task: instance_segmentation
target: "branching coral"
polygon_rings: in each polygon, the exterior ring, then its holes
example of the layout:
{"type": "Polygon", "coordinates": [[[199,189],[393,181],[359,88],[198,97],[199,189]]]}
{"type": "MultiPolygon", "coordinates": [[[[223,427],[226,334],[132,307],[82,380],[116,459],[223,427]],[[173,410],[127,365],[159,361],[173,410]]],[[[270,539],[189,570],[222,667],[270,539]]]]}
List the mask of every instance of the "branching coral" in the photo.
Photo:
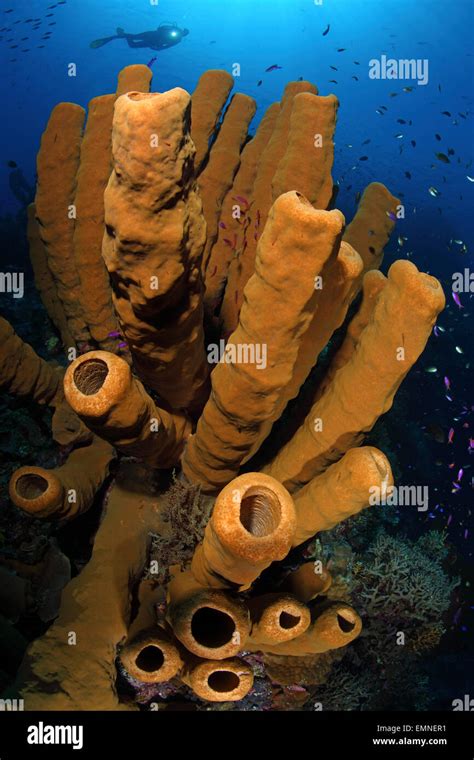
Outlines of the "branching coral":
{"type": "MultiPolygon", "coordinates": [[[[120,672],[149,683],[175,677],[209,702],[242,700],[252,687],[253,675],[243,656],[255,652],[319,663],[327,674],[332,654],[359,637],[363,623],[336,579],[317,563],[290,576],[284,562],[291,548],[367,507],[371,490],[393,483],[388,459],[374,447],[357,448],[380,416],[389,409],[400,383],[423,350],[445,298],[439,283],[407,261],[397,261],[385,276],[374,273],[392,228],[397,201],[383,185],[370,185],[348,230],[341,212],[329,208],[334,189],[331,174],[337,98],[323,96],[308,82],[290,82],[280,103],[270,107],[254,137],[246,134],[256,106],[250,98],[237,93],[220,117],[233,82],[227,72],[207,71],[192,96],[180,89],[149,94],[150,70],[139,66],[121,72],[117,95],[93,100],[83,136],[84,111],[73,104],[59,104],[52,113],[39,150],[36,207],[30,211],[30,240],[38,258],[37,282],[72,360],[75,348],[102,348],[78,356],[66,370],[63,400],[59,372],[33,358],[37,379],[25,387],[6,379],[8,388],[54,405],[56,398],[103,442],[105,457],[95,459],[94,486],[104,480],[111,456],[118,456],[118,471],[89,564],[67,588],[59,620],[28,651],[15,689],[27,696],[26,707],[127,708],[115,693],[115,655],[120,654],[120,672]],[[315,390],[313,407],[300,430],[260,472],[245,472],[291,399],[297,394],[362,286],[363,304],[347,328],[347,337],[320,387],[315,390]],[[180,466],[170,495],[146,492],[142,477],[132,477],[126,455],[136,457],[155,471],[180,466]],[[150,582],[167,582],[166,603],[130,599],[142,575],[150,582]],[[67,646],[67,630],[78,634],[76,647],[67,646]]],[[[422,578],[403,575],[393,592],[402,601],[422,590],[441,597],[436,609],[442,610],[445,589],[429,590],[422,578]]],[[[67,490],[80,491],[83,474],[77,448],[68,467],[67,490]]],[[[11,492],[21,509],[33,492],[22,490],[25,473],[13,474],[11,492]]],[[[361,602],[375,615],[380,615],[382,591],[361,602]]],[[[58,497],[34,511],[44,516],[65,506],[58,497]]],[[[364,571],[375,577],[382,569],[375,558],[364,571]]]]}

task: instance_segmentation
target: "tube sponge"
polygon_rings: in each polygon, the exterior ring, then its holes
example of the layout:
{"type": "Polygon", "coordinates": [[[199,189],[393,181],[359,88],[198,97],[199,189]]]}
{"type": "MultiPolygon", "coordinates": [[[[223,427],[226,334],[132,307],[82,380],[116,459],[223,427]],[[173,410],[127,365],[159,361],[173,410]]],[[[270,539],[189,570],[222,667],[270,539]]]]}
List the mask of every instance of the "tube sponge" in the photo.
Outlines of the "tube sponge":
{"type": "Polygon", "coordinates": [[[59,332],[63,346],[68,347],[74,345],[74,340],[69,329],[63,306],[58,296],[54,279],[48,264],[47,251],[41,239],[39,226],[36,216],[36,207],[33,203],[28,206],[27,213],[28,217],[27,228],[27,234],[29,246],[29,255],[34,275],[35,284],[48,315],[59,332]]]}
{"type": "Polygon", "coordinates": [[[298,353],[312,319],[317,299],[315,281],[324,264],[331,255],[342,228],[343,216],[337,211],[328,212],[315,210],[304,197],[294,191],[283,195],[274,203],[258,247],[255,273],[247,285],[238,327],[229,339],[226,350],[235,349],[235,357],[228,362],[217,364],[211,375],[212,393],[199,421],[195,435],[190,439],[183,460],[183,470],[188,479],[201,485],[204,490],[215,490],[229,482],[237,473],[242,463],[249,459],[270,431],[272,424],[280,415],[286,403],[285,390],[291,383],[296,370],[298,353]],[[258,350],[265,353],[265,364],[256,360],[258,350]],[[249,352],[248,356],[237,356],[244,349],[249,352]]]}
{"type": "Polygon", "coordinates": [[[190,665],[185,670],[181,679],[192,689],[197,696],[206,701],[215,702],[227,702],[241,700],[248,694],[253,685],[253,674],[251,669],[244,660],[235,657],[223,660],[192,660],[190,665]]]}
{"type": "Polygon", "coordinates": [[[116,92],[117,97],[129,92],[135,91],[142,92],[149,92],[150,85],[152,77],[152,72],[150,68],[143,64],[133,64],[123,68],[119,73],[116,92]]]}
{"type": "Polygon", "coordinates": [[[292,439],[280,451],[273,461],[263,469],[266,473],[278,479],[292,492],[342,456],[348,449],[358,445],[380,416],[391,407],[395,393],[411,367],[423,351],[438,313],[444,308],[445,300],[440,283],[432,276],[419,272],[414,264],[404,259],[394,262],[388,273],[388,281],[378,300],[369,323],[363,331],[352,357],[336,374],[333,381],[313,406],[303,424],[292,439]]]}
{"type": "MultiPolygon", "coordinates": [[[[362,622],[356,611],[347,604],[337,602],[327,605],[323,604],[322,609],[316,609],[313,621],[308,629],[298,637],[289,641],[276,645],[266,645],[261,649],[278,654],[296,656],[303,656],[311,654],[317,654],[340,648],[345,646],[358,637],[362,629],[362,622]]],[[[252,650],[259,649],[258,645],[254,647],[250,641],[247,648],[252,650]]]]}
{"type": "Polygon", "coordinates": [[[294,188],[306,196],[315,209],[326,209],[329,205],[333,190],[333,184],[331,173],[334,156],[334,144],[333,140],[339,103],[334,95],[322,97],[309,92],[302,92],[295,95],[292,106],[287,145],[285,152],[279,163],[272,181],[272,194],[274,201],[283,193],[294,188]]]}
{"type": "Polygon", "coordinates": [[[332,465],[323,473],[314,478],[303,488],[296,493],[294,500],[297,518],[297,529],[292,546],[297,546],[321,531],[328,530],[369,506],[372,487],[379,489],[393,485],[393,478],[389,462],[383,453],[373,447],[362,447],[349,450],[339,461],[332,465]]]}
{"type": "Polygon", "coordinates": [[[270,593],[262,596],[253,598],[249,602],[252,624],[250,643],[252,647],[259,646],[264,649],[268,645],[275,645],[292,640],[305,632],[309,627],[311,620],[309,608],[300,601],[289,594],[281,593],[270,593]]]}
{"type": "Polygon", "coordinates": [[[60,103],[53,110],[41,140],[41,144],[37,159],[38,182],[35,201],[37,217],[40,225],[40,236],[47,250],[48,264],[56,284],[57,293],[63,305],[70,332],[76,342],[88,341],[89,333],[84,320],[81,303],[80,283],[73,255],[73,235],[75,222],[74,197],[85,113],[84,109],[72,103],[60,103]]]}
{"type": "Polygon", "coordinates": [[[119,659],[126,672],[137,680],[146,683],[159,683],[167,681],[177,675],[183,666],[183,662],[178,649],[164,629],[156,625],[151,628],[140,633],[125,645],[120,653],[119,659]]]}
{"type": "MultiPolygon", "coordinates": [[[[229,334],[235,329],[243,299],[243,291],[254,270],[257,243],[262,231],[274,199],[272,192],[272,181],[287,148],[293,102],[296,95],[303,92],[317,92],[316,88],[307,81],[289,82],[285,89],[280,108],[273,131],[261,154],[252,191],[251,202],[252,207],[248,215],[248,231],[239,242],[239,254],[233,261],[229,269],[228,279],[220,314],[225,334],[229,334]]],[[[284,191],[299,190],[298,186],[284,187],[284,191]]]]}
{"type": "Polygon", "coordinates": [[[196,550],[191,565],[191,571],[200,585],[221,588],[229,587],[244,590],[274,561],[283,559],[291,547],[295,529],[295,514],[292,500],[286,490],[275,480],[259,473],[247,473],[236,478],[221,491],[215,503],[211,518],[206,528],[203,542],[196,550]]]}
{"type": "Polygon", "coordinates": [[[207,263],[205,275],[205,295],[204,300],[206,311],[212,315],[218,306],[223,293],[229,267],[233,257],[237,253],[232,244],[233,239],[237,242],[241,232],[241,225],[246,223],[252,189],[256,176],[258,161],[273,131],[280,109],[279,103],[274,103],[267,110],[259,124],[255,135],[245,146],[241,154],[240,165],[233,182],[223,202],[217,236],[210,253],[207,263]]]}
{"type": "Polygon", "coordinates": [[[209,151],[209,142],[217,126],[223,108],[234,84],[234,79],[229,73],[223,70],[207,70],[201,76],[192,96],[191,127],[191,136],[196,149],[195,162],[195,169],[197,174],[209,151]]]}
{"type": "Polygon", "coordinates": [[[95,495],[108,475],[110,464],[114,457],[114,450],[108,443],[95,437],[91,444],[72,451],[64,464],[56,469],[48,470],[38,467],[24,466],[15,471],[10,479],[9,494],[14,504],[25,512],[34,517],[50,519],[71,519],[88,510],[92,505],[95,495]]]}
{"type": "Polygon", "coordinates": [[[382,261],[384,248],[394,227],[397,208],[401,202],[381,183],[375,182],[367,186],[360,200],[357,211],[352,221],[346,228],[343,239],[355,248],[364,262],[364,272],[373,269],[378,269],[382,261]]]}
{"type": "Polygon", "coordinates": [[[10,393],[23,397],[30,397],[38,403],[54,406],[63,399],[62,380],[64,372],[62,367],[53,367],[35,353],[33,348],[18,336],[8,321],[0,317],[0,388],[10,393]]]}
{"type": "Polygon", "coordinates": [[[253,98],[237,92],[232,99],[226,111],[223,122],[211,149],[208,162],[199,177],[198,185],[203,208],[203,212],[206,223],[206,242],[203,259],[203,267],[205,268],[211,249],[217,235],[218,223],[221,212],[222,203],[227,192],[231,188],[239,163],[241,150],[247,136],[248,127],[256,111],[256,104],[253,98]]]}
{"type": "Polygon", "coordinates": [[[189,652],[203,658],[220,660],[237,655],[247,640],[250,630],[250,618],[248,609],[242,600],[235,595],[231,595],[215,589],[206,589],[201,586],[190,572],[186,571],[175,575],[168,586],[168,596],[167,619],[176,637],[189,652]]]}
{"type": "Polygon", "coordinates": [[[80,160],[76,180],[77,184],[74,199],[77,217],[73,235],[73,248],[75,264],[81,284],[81,302],[84,317],[92,337],[100,347],[111,350],[117,343],[109,334],[118,330],[118,322],[112,306],[112,297],[108,273],[102,258],[101,250],[104,231],[104,205],[103,196],[111,171],[111,143],[112,121],[115,99],[115,95],[105,95],[92,99],[89,104],[87,121],[81,145],[80,160]]]}
{"type": "Polygon", "coordinates": [[[177,88],[163,94],[141,94],[133,91],[116,100],[112,138],[113,170],[104,196],[106,230],[103,243],[103,256],[113,282],[115,307],[138,373],[145,383],[154,390],[174,409],[200,409],[206,399],[208,370],[204,350],[202,288],[200,269],[205,236],[205,226],[193,176],[194,147],[189,134],[190,97],[184,90],[177,88]]]}
{"type": "Polygon", "coordinates": [[[140,382],[132,376],[131,369],[125,360],[108,352],[92,351],[78,358],[69,366],[64,379],[64,387],[66,398],[77,414],[92,431],[108,441],[125,454],[138,457],[158,468],[165,468],[177,463],[185,441],[190,431],[190,424],[183,415],[170,413],[157,407],[140,382]]]}

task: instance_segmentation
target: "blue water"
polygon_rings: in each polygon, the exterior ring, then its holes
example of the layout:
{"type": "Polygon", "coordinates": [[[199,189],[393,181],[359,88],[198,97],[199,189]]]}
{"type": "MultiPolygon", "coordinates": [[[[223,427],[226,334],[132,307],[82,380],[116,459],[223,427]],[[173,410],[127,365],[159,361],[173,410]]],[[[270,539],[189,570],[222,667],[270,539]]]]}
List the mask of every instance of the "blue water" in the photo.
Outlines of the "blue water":
{"type": "Polygon", "coordinates": [[[269,104],[280,98],[285,82],[302,77],[316,83],[321,94],[335,93],[340,99],[334,178],[342,183],[338,205],[349,218],[355,207],[354,194],[374,178],[386,184],[395,194],[404,193],[411,210],[416,206],[416,215],[408,213],[405,232],[409,239],[421,232],[431,241],[423,256],[432,265],[433,257],[446,257],[446,244],[452,236],[464,240],[470,250],[474,242],[474,226],[471,211],[474,187],[465,177],[474,175],[472,161],[473,60],[470,31],[474,25],[473,4],[468,0],[383,0],[325,0],[321,6],[310,0],[241,0],[225,3],[220,0],[158,0],[157,6],[143,0],[71,0],[48,11],[54,0],[31,0],[27,3],[4,0],[0,12],[0,27],[9,26],[13,31],[0,33],[0,51],[2,58],[1,96],[6,110],[2,124],[1,209],[14,210],[17,206],[8,189],[8,170],[3,159],[15,159],[32,183],[39,138],[53,106],[62,99],[85,105],[93,96],[114,91],[118,69],[130,63],[147,63],[155,54],[153,90],[165,90],[177,85],[191,92],[204,69],[242,67],[234,88],[255,97],[259,105],[255,123],[269,104]],[[113,34],[118,25],[132,32],[148,30],[170,20],[191,31],[178,46],[159,52],[130,49],[124,40],[116,40],[98,50],[88,48],[91,40],[113,34]],[[424,86],[406,81],[371,80],[368,76],[368,61],[383,54],[395,58],[420,58],[429,60],[429,82],[424,86]],[[455,151],[449,166],[438,161],[433,153],[455,151]],[[41,17],[41,28],[33,32],[24,19],[41,17]],[[66,66],[73,61],[77,67],[77,77],[68,77],[66,66]],[[12,51],[9,46],[25,35],[31,38],[12,51]],[[433,185],[442,193],[435,199],[427,191],[433,185]],[[265,69],[277,63],[282,69],[265,74],[265,69]],[[41,40],[45,28],[53,33],[48,41],[41,40]],[[388,108],[383,117],[375,112],[382,104],[388,108]],[[397,124],[397,119],[412,120],[412,126],[397,124]],[[412,93],[403,93],[403,85],[414,85],[412,93]],[[363,155],[370,157],[363,165],[357,160],[363,155]],[[459,116],[459,112],[470,114],[466,120],[459,116]],[[329,23],[331,31],[321,36],[329,23]],[[453,118],[440,114],[448,110],[453,118]]]}

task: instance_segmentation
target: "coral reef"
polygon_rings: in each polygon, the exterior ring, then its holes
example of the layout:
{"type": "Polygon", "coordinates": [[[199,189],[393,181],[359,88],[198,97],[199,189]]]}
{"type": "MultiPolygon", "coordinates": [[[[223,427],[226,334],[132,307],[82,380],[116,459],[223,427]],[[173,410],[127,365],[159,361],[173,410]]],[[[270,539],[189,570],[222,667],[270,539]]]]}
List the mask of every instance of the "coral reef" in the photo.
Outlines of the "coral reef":
{"type": "MultiPolygon", "coordinates": [[[[45,633],[30,644],[10,693],[24,697],[26,709],[138,709],[154,699],[165,705],[168,696],[225,709],[225,702],[252,709],[252,699],[273,700],[276,710],[310,702],[314,691],[294,685],[332,683],[331,668],[360,641],[376,638],[371,657],[383,646],[386,618],[417,633],[410,639],[413,656],[436,642],[452,585],[432,558],[425,558],[425,576],[413,571],[414,555],[382,532],[363,558],[353,557],[347,543],[336,557],[308,560],[307,542],[369,507],[371,491],[394,483],[388,458],[375,447],[359,445],[391,404],[402,381],[423,350],[445,299],[440,284],[407,261],[395,261],[386,277],[376,270],[393,227],[398,202],[384,186],[374,182],[365,191],[354,219],[346,228],[342,212],[331,208],[336,96],[320,96],[311,82],[289,82],[280,103],[270,106],[253,138],[247,133],[256,104],[244,94],[235,94],[224,110],[234,79],[223,71],[206,71],[192,95],[179,88],[162,93],[149,93],[151,72],[143,65],[121,71],[116,93],[91,100],[84,130],[84,109],[68,102],[55,106],[41,141],[36,199],[29,211],[29,236],[37,286],[49,315],[60,334],[69,365],[65,371],[39,358],[3,320],[1,385],[9,392],[55,409],[54,437],[69,449],[59,468],[24,466],[10,477],[10,499],[30,517],[63,521],[100,506],[94,497],[104,483],[109,483],[90,559],[64,590],[59,615],[45,633]],[[291,400],[295,399],[334,333],[346,322],[345,338],[318,387],[312,389],[312,408],[301,427],[270,460],[254,466],[256,456],[291,400]],[[362,303],[350,320],[346,315],[362,287],[362,303]],[[262,678],[266,665],[272,685],[262,678]]],[[[18,615],[26,603],[27,587],[18,571],[5,604],[18,615]]]]}

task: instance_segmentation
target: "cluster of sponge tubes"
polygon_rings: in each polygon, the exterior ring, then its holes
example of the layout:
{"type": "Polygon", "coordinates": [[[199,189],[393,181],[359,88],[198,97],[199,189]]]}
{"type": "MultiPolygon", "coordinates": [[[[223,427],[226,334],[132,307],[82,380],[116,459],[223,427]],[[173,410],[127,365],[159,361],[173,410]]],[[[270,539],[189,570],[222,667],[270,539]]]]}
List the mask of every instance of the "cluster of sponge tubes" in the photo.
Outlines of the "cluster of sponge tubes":
{"type": "Polygon", "coordinates": [[[445,299],[439,283],[406,260],[393,263],[386,278],[378,269],[400,205],[381,183],[367,186],[351,224],[332,205],[335,195],[331,173],[338,99],[318,96],[316,86],[304,81],[288,83],[281,101],[270,106],[252,137],[247,132],[257,106],[247,95],[235,94],[226,106],[234,79],[224,71],[205,71],[192,96],[179,88],[163,93],[149,93],[151,71],[143,65],[122,70],[117,94],[93,99],[84,130],[84,109],[65,102],[53,109],[38,152],[38,193],[29,218],[30,249],[38,290],[70,356],[77,355],[65,372],[44,362],[1,321],[0,382],[5,389],[53,406],[54,439],[74,446],[67,462],[56,471],[23,466],[11,479],[10,495],[15,504],[35,517],[69,519],[89,508],[115,457],[131,456],[156,469],[181,467],[181,478],[216,500],[205,534],[188,568],[172,567],[164,614],[158,619],[154,583],[142,583],[140,613],[131,621],[130,589],[144,571],[151,532],[159,522],[156,499],[141,498],[117,477],[87,567],[66,587],[59,619],[29,649],[16,683],[30,709],[123,709],[115,690],[115,656],[132,678],[147,683],[180,678],[206,701],[240,700],[252,687],[252,671],[238,653],[260,651],[292,657],[315,655],[345,646],[361,633],[361,620],[353,608],[329,595],[331,576],[307,564],[289,574],[279,589],[255,596],[252,586],[269,564],[283,560],[291,549],[367,507],[371,490],[393,484],[390,465],[382,451],[360,445],[379,417],[391,407],[396,391],[425,346],[445,299]],[[257,472],[238,474],[260,448],[288,404],[297,394],[335,331],[345,323],[349,307],[362,289],[360,304],[296,434],[257,472]],[[212,369],[206,354],[208,340],[225,341],[225,354],[212,369]],[[250,359],[256,346],[265,347],[265,367],[250,359]],[[66,645],[69,631],[77,633],[77,646],[66,645]],[[244,348],[248,360],[234,360],[244,348]]]}

